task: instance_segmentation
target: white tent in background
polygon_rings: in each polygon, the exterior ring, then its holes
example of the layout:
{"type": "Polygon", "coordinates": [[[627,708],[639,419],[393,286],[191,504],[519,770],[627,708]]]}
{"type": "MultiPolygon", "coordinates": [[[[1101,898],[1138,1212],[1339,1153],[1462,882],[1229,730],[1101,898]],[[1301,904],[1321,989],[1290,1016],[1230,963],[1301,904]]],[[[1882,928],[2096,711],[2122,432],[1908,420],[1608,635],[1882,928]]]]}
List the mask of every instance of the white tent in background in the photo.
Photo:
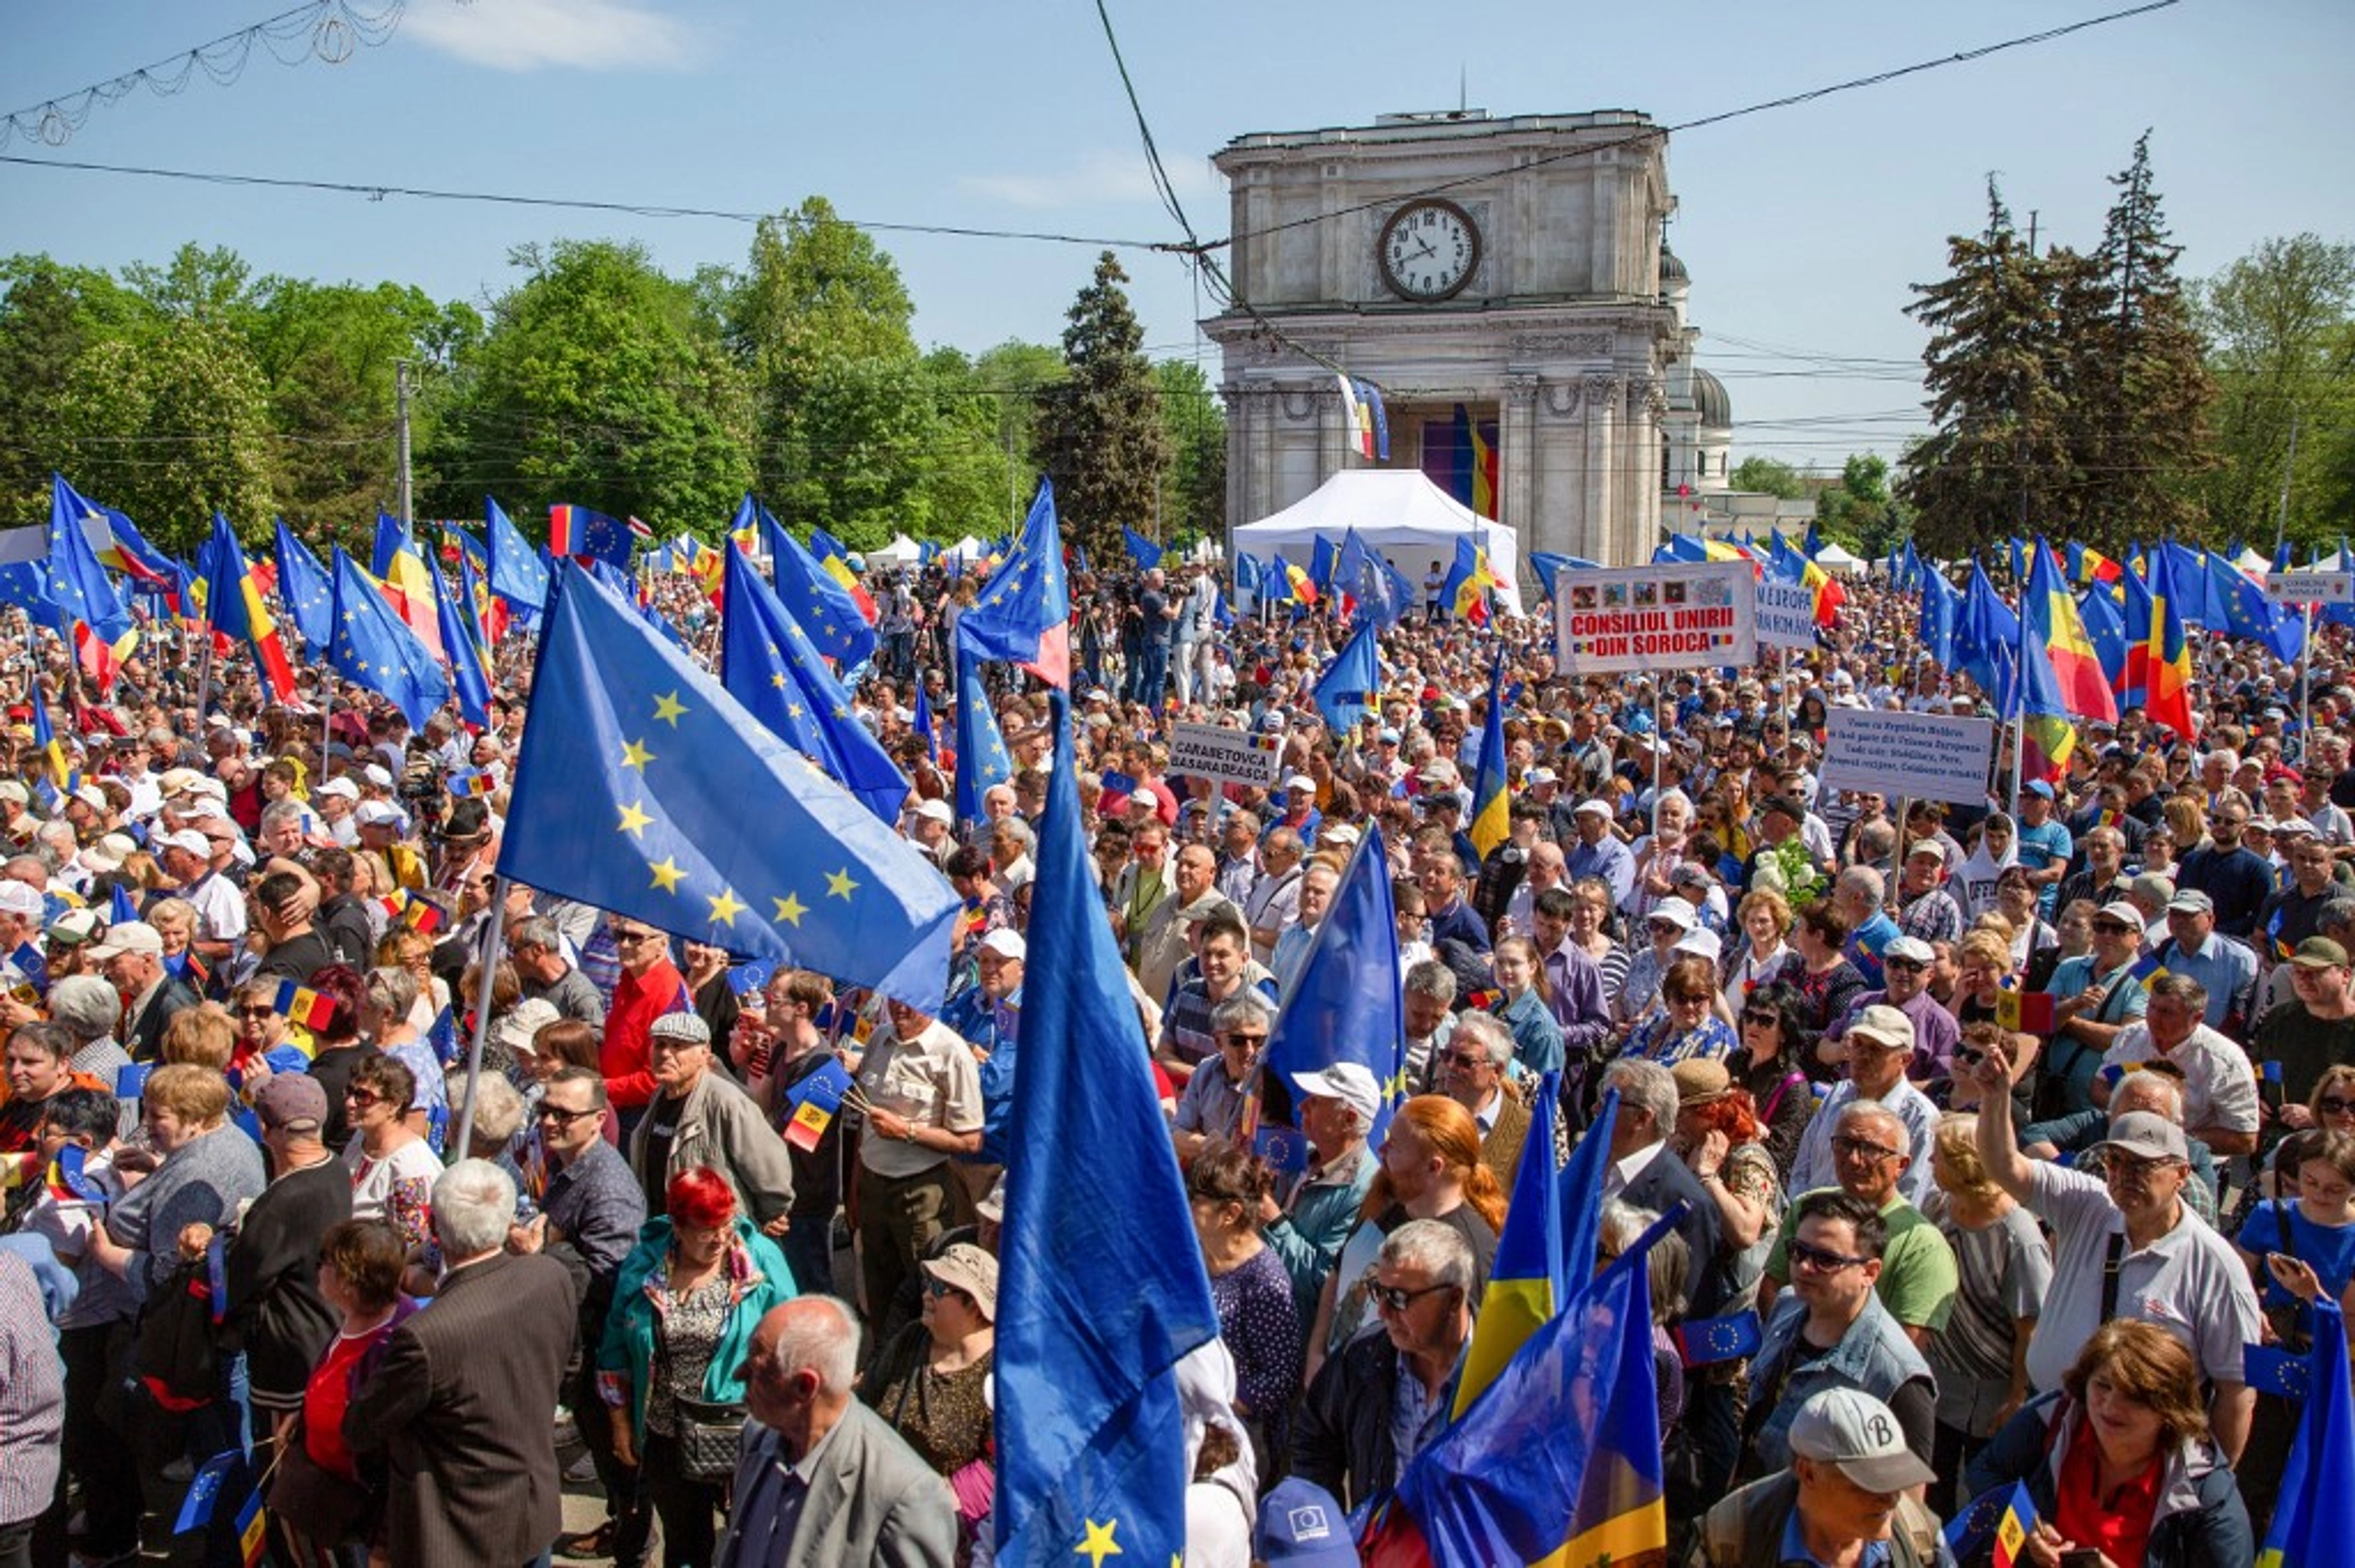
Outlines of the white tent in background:
{"type": "Polygon", "coordinates": [[[1352,527],[1364,544],[1378,550],[1418,591],[1433,559],[1445,571],[1453,565],[1455,541],[1469,535],[1486,551],[1491,569],[1502,580],[1497,593],[1507,613],[1524,614],[1518,577],[1520,551],[1513,530],[1478,515],[1416,470],[1362,468],[1339,471],[1304,499],[1268,517],[1232,530],[1233,550],[1262,558],[1273,554],[1307,567],[1320,534],[1337,548],[1352,527]]]}
{"type": "Polygon", "coordinates": [[[1835,543],[1825,544],[1813,557],[1814,563],[1829,571],[1844,576],[1855,574],[1866,570],[1868,564],[1835,543]]]}
{"type": "Polygon", "coordinates": [[[978,563],[986,552],[985,545],[969,534],[940,552],[941,556],[951,561],[960,568],[969,568],[978,563]]]}
{"type": "Polygon", "coordinates": [[[2251,547],[2246,547],[2234,563],[2242,570],[2256,575],[2261,578],[2272,569],[2272,560],[2251,547]]]}
{"type": "Polygon", "coordinates": [[[866,558],[871,564],[880,563],[895,566],[912,565],[921,558],[922,551],[917,543],[903,532],[896,535],[887,545],[866,552],[866,558]]]}

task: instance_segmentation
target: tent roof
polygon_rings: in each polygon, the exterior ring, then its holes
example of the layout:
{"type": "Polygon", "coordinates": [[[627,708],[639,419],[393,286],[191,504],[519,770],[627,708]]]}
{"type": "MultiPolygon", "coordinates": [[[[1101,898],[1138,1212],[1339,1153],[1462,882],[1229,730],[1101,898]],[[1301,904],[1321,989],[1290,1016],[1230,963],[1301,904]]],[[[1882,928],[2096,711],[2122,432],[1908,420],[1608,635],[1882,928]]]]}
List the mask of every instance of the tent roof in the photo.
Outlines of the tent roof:
{"type": "Polygon", "coordinates": [[[1305,561],[1319,535],[1338,544],[1353,527],[1362,542],[1382,551],[1411,581],[1419,583],[1430,555],[1419,561],[1400,558],[1414,550],[1435,552],[1444,567],[1455,539],[1476,532],[1503,587],[1500,592],[1512,614],[1522,613],[1518,579],[1519,545],[1512,529],[1480,516],[1416,470],[1361,468],[1338,471],[1309,496],[1270,516],[1233,530],[1237,552],[1289,554],[1305,561]]]}
{"type": "Polygon", "coordinates": [[[922,555],[921,546],[905,533],[898,533],[887,545],[865,553],[870,558],[886,559],[902,563],[916,561],[922,555]]]}

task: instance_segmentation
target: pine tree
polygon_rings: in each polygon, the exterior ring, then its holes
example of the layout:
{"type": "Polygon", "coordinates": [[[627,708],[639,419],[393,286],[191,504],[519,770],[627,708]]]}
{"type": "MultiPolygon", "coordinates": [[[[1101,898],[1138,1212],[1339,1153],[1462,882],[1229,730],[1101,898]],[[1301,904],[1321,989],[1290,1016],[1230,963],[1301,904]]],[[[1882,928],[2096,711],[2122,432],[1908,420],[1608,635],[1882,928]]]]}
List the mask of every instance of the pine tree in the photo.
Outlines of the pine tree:
{"type": "Polygon", "coordinates": [[[1936,429],[1908,453],[1900,495],[1915,514],[1914,535],[1925,552],[1953,557],[2010,533],[2042,526],[2069,486],[2072,473],[2063,424],[2065,406],[2056,378],[2055,324],[2045,266],[2029,252],[1991,178],[1987,229],[1977,236],[1949,236],[1949,275],[1937,282],[1913,286],[1917,298],[1906,310],[1934,334],[1924,356],[1930,410],[1936,429]]]}
{"type": "Polygon", "coordinates": [[[2182,247],[2171,243],[2150,168],[2148,131],[2135,142],[2131,165],[2109,181],[2118,189],[2078,307],[2061,311],[2061,323],[2073,369],[2069,378],[2071,443],[2086,492],[2074,519],[2080,536],[2115,553],[2132,539],[2195,531],[2202,521],[2195,486],[2199,476],[2216,463],[2208,415],[2217,392],[2204,364],[2204,344],[2175,265],[2182,247]]]}
{"type": "Polygon", "coordinates": [[[1168,441],[1161,419],[1154,372],[1142,352],[1143,332],[1120,285],[1129,280],[1112,252],[1101,254],[1091,282],[1075,299],[1063,339],[1068,378],[1041,391],[1036,438],[1037,456],[1054,484],[1066,543],[1082,543],[1096,560],[1119,560],[1123,524],[1151,533],[1159,484],[1171,461],[1168,441]]]}

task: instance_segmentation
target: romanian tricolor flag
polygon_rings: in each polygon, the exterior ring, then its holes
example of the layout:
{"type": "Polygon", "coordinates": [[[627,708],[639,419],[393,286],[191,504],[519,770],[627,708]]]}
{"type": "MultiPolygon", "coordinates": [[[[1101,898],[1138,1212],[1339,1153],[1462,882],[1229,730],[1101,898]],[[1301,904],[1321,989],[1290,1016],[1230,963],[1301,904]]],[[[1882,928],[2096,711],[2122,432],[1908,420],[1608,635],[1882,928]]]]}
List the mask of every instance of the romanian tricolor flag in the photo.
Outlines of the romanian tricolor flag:
{"type": "Polygon", "coordinates": [[[244,639],[252,647],[258,668],[275,700],[288,701],[296,694],[295,675],[281,635],[265,602],[264,591],[224,515],[215,512],[212,535],[200,562],[206,583],[205,612],[215,635],[244,639]]]}
{"type": "Polygon", "coordinates": [[[1510,837],[1510,809],[1506,745],[1502,724],[1501,655],[1494,665],[1481,745],[1473,786],[1472,814],[1468,832],[1476,853],[1484,858],[1510,837]]]}
{"type": "MultiPolygon", "coordinates": [[[[2079,616],[2075,603],[2055,564],[2050,548],[2039,540],[2030,568],[2022,605],[2026,641],[2042,649],[2068,713],[2090,720],[2115,722],[2118,715],[2113,690],[2079,616]]],[[[2028,663],[2038,662],[2031,653],[2028,663]]]]}
{"type": "Polygon", "coordinates": [[[31,710],[31,724],[35,747],[47,759],[49,774],[58,792],[70,792],[79,784],[63,746],[55,735],[38,681],[29,683],[31,710]]]}
{"type": "Polygon", "coordinates": [[[98,1182],[85,1173],[88,1150],[80,1145],[69,1142],[61,1147],[47,1166],[46,1183],[50,1195],[60,1203],[102,1204],[107,1201],[107,1191],[98,1182]]]}
{"type": "Polygon", "coordinates": [[[2142,665],[2146,715],[2154,724],[2165,726],[2186,738],[2197,738],[2197,724],[2188,695],[2191,670],[2187,639],[2173,579],[2173,567],[2165,554],[2161,552],[2153,566],[2149,585],[2150,616],[2148,627],[2129,627],[2130,635],[2140,634],[2146,651],[2142,665]]]}
{"type": "Polygon", "coordinates": [[[1511,1203],[1458,1383],[1453,1413],[1460,1418],[1568,1295],[1562,1238],[1561,1190],[1555,1169],[1553,1152],[1557,1094],[1556,1076],[1547,1074],[1531,1105],[1530,1139],[1522,1146],[1511,1203]]]}
{"type": "Polygon", "coordinates": [[[288,1018],[290,1022],[316,1034],[324,1029],[333,1017],[336,1003],[333,998],[304,987],[290,979],[281,982],[272,1004],[275,1011],[288,1018]]]}
{"type": "Polygon", "coordinates": [[[1485,1391],[1407,1465],[1390,1501],[1370,1519],[1360,1548],[1369,1568],[1492,1568],[1498,1564],[1576,1568],[1596,1564],[1664,1562],[1667,1533],[1648,1272],[1648,1247],[1673,1224],[1664,1219],[1534,1330],[1485,1391]]]}
{"type": "Polygon", "coordinates": [[[381,511],[377,521],[371,570],[386,602],[437,658],[449,658],[438,623],[433,576],[407,526],[381,511]]]}
{"type": "Polygon", "coordinates": [[[849,552],[842,543],[822,527],[814,527],[809,546],[823,570],[849,593],[868,624],[872,625],[878,620],[878,608],[871,595],[864,587],[849,562],[849,552]]]}
{"type": "Polygon", "coordinates": [[[1313,578],[1307,569],[1297,563],[1286,559],[1281,561],[1283,580],[1289,590],[1289,596],[1293,601],[1305,606],[1314,606],[1318,601],[1318,593],[1313,578]]]}

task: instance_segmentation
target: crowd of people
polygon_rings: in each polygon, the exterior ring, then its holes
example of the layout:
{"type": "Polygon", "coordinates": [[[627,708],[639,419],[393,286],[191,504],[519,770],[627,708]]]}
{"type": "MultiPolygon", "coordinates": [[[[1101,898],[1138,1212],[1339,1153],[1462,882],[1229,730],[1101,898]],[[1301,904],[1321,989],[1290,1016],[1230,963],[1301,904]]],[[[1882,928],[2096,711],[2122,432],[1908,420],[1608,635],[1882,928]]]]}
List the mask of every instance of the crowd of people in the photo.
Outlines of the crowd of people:
{"type": "MultiPolygon", "coordinates": [[[[2062,776],[2014,791],[2008,743],[1980,800],[1885,799],[1820,787],[1830,713],[1844,706],[1980,715],[1985,697],[1917,648],[1915,596],[1865,579],[1808,651],[1763,667],[1572,680],[1556,672],[1549,618],[1453,614],[1434,564],[1426,601],[1382,637],[1382,688],[1346,728],[1320,720],[1313,689],[1350,629],[1326,605],[1237,616],[1209,569],[1073,577],[1072,751],[1107,923],[1123,956],[1222,1333],[1186,1364],[1189,1564],[1356,1562],[1348,1522],[1447,1427],[1519,1168],[1604,1139],[1603,1254],[1675,1217],[1648,1256],[1667,1511],[1678,1551],[1705,1565],[1947,1562],[1941,1522],[2023,1482],[2037,1515],[2017,1556],[2042,1567],[2253,1564],[2302,1407],[2251,1376],[2250,1347],[2300,1348],[2355,1274],[2355,698],[2338,632],[2325,630],[2310,685],[2250,645],[2196,637],[2200,733],[2086,722],[2062,776]],[[1378,827],[1395,911],[1406,1091],[1348,1060],[1269,1086],[1260,1062],[1346,872],[1378,827]],[[1277,785],[1250,789],[1168,772],[1177,719],[1279,738],[1277,785]],[[1503,705],[1510,828],[1492,846],[1471,837],[1492,669],[1503,705]],[[1678,1327],[1752,1314],[1746,1354],[1688,1358],[1678,1327]],[[1305,1160],[1280,1169],[1254,1131],[1279,1115],[1298,1125],[1305,1160]]],[[[250,666],[162,623],[102,694],[56,646],[31,671],[63,757],[35,744],[29,691],[11,706],[0,863],[0,1157],[11,1173],[0,1253],[0,1565],[243,1562],[396,1564],[985,1562],[994,1536],[993,1355],[1013,1085],[1022,1038],[1031,876],[1059,707],[1010,671],[988,693],[1013,773],[958,819],[950,641],[976,582],[933,570],[874,574],[881,640],[855,706],[910,780],[900,830],[963,900],[940,1012],[741,957],[497,875],[514,757],[530,711],[530,638],[507,638],[488,725],[426,724],[349,686],[326,712],[266,701],[250,666]],[[840,1066],[854,1084],[840,1116],[796,1127],[805,1081],[840,1066]],[[603,1516],[566,1531],[568,1485],[603,1516]]],[[[650,585],[684,644],[709,658],[722,613],[684,576],[650,585]]]]}

